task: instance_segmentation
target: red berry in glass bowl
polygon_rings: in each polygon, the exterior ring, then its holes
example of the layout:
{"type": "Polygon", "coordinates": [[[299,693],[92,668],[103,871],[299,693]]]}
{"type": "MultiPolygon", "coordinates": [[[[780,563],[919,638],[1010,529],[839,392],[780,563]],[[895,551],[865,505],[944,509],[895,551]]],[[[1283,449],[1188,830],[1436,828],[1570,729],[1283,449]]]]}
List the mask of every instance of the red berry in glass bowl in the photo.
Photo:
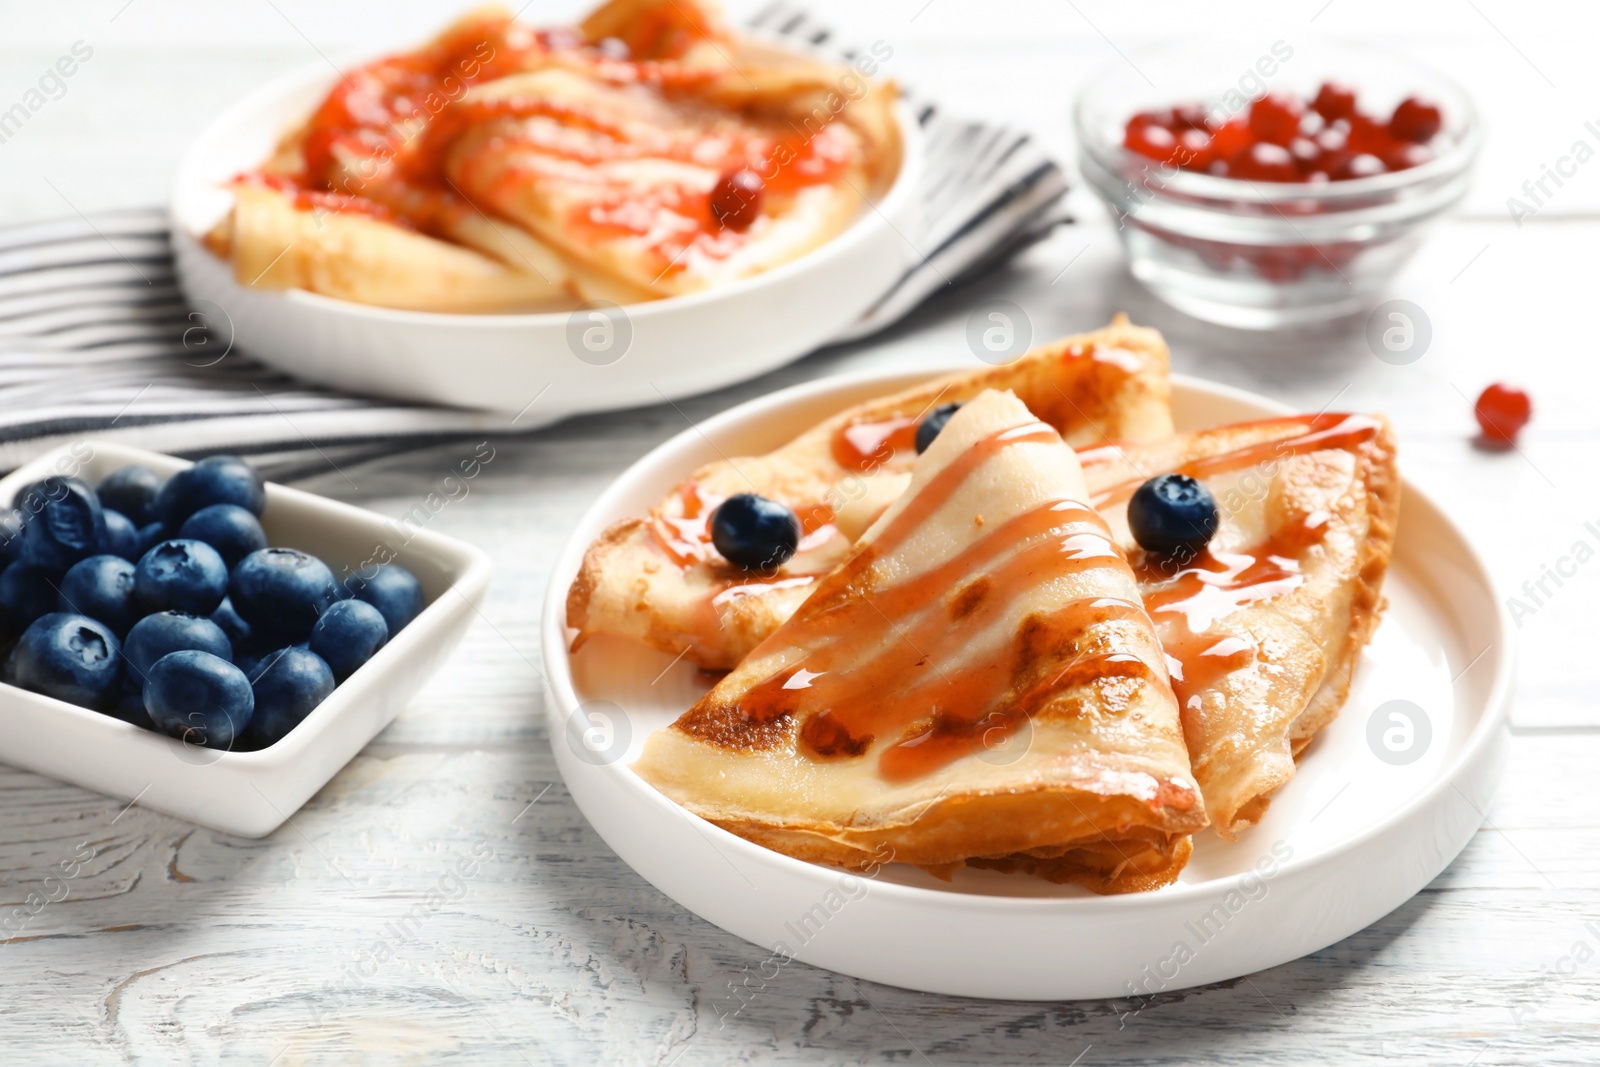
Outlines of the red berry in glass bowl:
{"type": "Polygon", "coordinates": [[[1331,172],[1331,177],[1335,180],[1351,180],[1370,177],[1385,173],[1387,169],[1382,159],[1374,155],[1365,152],[1344,157],[1331,172]]]}
{"type": "Polygon", "coordinates": [[[1145,116],[1136,116],[1125,129],[1124,147],[1146,157],[1165,163],[1172,155],[1177,145],[1175,134],[1163,126],[1147,120],[1145,116]]]}
{"type": "Polygon", "coordinates": [[[1317,169],[1319,162],[1322,158],[1322,152],[1316,142],[1308,138],[1298,137],[1287,147],[1299,170],[1304,174],[1317,169]]]}
{"type": "Polygon", "coordinates": [[[1279,145],[1263,142],[1256,144],[1229,160],[1229,176],[1250,181],[1279,182],[1298,182],[1301,174],[1289,150],[1279,145]]]}
{"type": "Polygon", "coordinates": [[[710,209],[712,217],[721,227],[739,232],[747,231],[759,215],[764,194],[764,183],[757,173],[748,169],[739,169],[723,174],[713,188],[710,197],[710,209]]]}
{"type": "Polygon", "coordinates": [[[1399,143],[1386,125],[1363,114],[1357,114],[1350,121],[1350,127],[1347,139],[1347,148],[1356,153],[1366,153],[1381,157],[1385,153],[1397,147],[1399,143]]]}
{"type": "Polygon", "coordinates": [[[1211,148],[1216,157],[1224,160],[1228,159],[1249,147],[1253,139],[1246,121],[1242,118],[1235,118],[1216,130],[1212,137],[1211,148]]]}
{"type": "Polygon", "coordinates": [[[1418,144],[1425,144],[1437,135],[1442,126],[1442,113],[1437,105],[1417,97],[1408,97],[1397,106],[1388,124],[1389,131],[1395,138],[1418,144]]]}
{"type": "Polygon", "coordinates": [[[1190,128],[1184,130],[1177,135],[1177,146],[1171,160],[1181,168],[1205,170],[1216,157],[1211,145],[1211,136],[1202,130],[1190,128]]]}
{"type": "Polygon", "coordinates": [[[1286,147],[1300,133],[1300,118],[1303,111],[1303,105],[1298,98],[1284,93],[1271,93],[1254,101],[1250,109],[1248,123],[1250,132],[1259,140],[1286,147]]]}
{"type": "Polygon", "coordinates": [[[1513,444],[1518,434],[1531,418],[1531,399],[1525,391],[1514,386],[1497,382],[1485,388],[1475,404],[1475,414],[1485,440],[1506,446],[1513,444]]]}
{"type": "Polygon", "coordinates": [[[1356,95],[1353,89],[1341,83],[1331,81],[1323,83],[1312,103],[1312,109],[1330,123],[1341,118],[1349,119],[1356,111],[1356,95]]]}
{"type": "Polygon", "coordinates": [[[1432,152],[1426,145],[1407,143],[1399,146],[1384,154],[1383,161],[1390,171],[1400,171],[1429,162],[1435,157],[1432,152]]]}

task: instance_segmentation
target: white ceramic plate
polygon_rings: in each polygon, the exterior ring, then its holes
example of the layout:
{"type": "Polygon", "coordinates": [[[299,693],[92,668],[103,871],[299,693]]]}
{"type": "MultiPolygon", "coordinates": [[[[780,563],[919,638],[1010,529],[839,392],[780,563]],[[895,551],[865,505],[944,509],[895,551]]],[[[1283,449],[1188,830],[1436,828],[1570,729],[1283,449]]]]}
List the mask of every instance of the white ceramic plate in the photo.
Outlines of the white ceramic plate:
{"type": "MultiPolygon", "coordinates": [[[[268,482],[262,522],[270,545],[299,548],[323,559],[337,575],[359,567],[385,545],[395,550],[394,560],[418,576],[428,606],[280,742],[257,752],[220,752],[168,738],[92,710],[0,683],[0,761],[246,838],[265,836],[287,819],[399,713],[459,642],[486,591],[491,565],[480,549],[426,530],[407,530],[410,539],[400,537],[379,514],[268,482]]],[[[49,452],[0,480],[0,501],[8,501],[26,484],[53,473],[74,475],[93,485],[117,468],[138,462],[165,476],[191,464],[173,457],[106,442],[87,441],[49,452]]]]}
{"type": "Polygon", "coordinates": [[[797,260],[752,278],[706,292],[627,306],[606,351],[579,359],[572,340],[591,324],[582,312],[476,315],[401,311],[352,303],[301,290],[255,290],[237,283],[230,265],[214,257],[198,241],[232,206],[225,182],[265,160],[284,132],[315,108],[337,77],[322,62],[270,83],[224,113],[193,142],[177,166],[171,193],[172,239],[179,280],[192,307],[206,314],[222,312],[228,322],[214,326],[245,352],[298,376],[350,391],[524,416],[516,421],[523,429],[582,412],[652,404],[750,378],[799,357],[837,335],[889,289],[917,254],[902,234],[913,230],[916,186],[921,167],[920,128],[904,104],[897,109],[906,155],[892,188],[844,233],[797,260]]]}
{"type": "MultiPolygon", "coordinates": [[[[589,510],[554,569],[544,615],[544,655],[552,696],[549,713],[554,755],[572,794],[592,825],[631,867],[687,909],[775,954],[749,972],[769,981],[789,956],[851,975],[929,992],[1012,999],[1107,998],[1151,994],[1237,977],[1314,952],[1371,924],[1420,890],[1453,860],[1481,824],[1500,771],[1512,660],[1510,629],[1486,569],[1464,537],[1422,493],[1406,485],[1396,552],[1385,589],[1391,607],[1360,664],[1347,707],[1302,758],[1296,778],[1276,796],[1265,820],[1233,845],[1205,831],[1178,883],[1155,892],[1107,898],[1021,876],[965,869],[948,883],[900,864],[860,878],[763,849],[683,811],[629,770],[647,735],[667,725],[706,689],[692,667],[630,641],[595,639],[574,657],[565,648],[565,594],[589,542],[614,519],[644,513],[673,484],[713,458],[768,450],[849,403],[905,387],[924,376],[880,373],[810,383],[742,405],[672,439],[631,467],[589,510]],[[1389,718],[1395,700],[1411,701],[1409,763],[1397,764],[1385,745],[1406,749],[1406,723],[1389,718]]],[[[1178,377],[1173,405],[1180,430],[1282,414],[1286,409],[1259,396],[1178,377]]]]}

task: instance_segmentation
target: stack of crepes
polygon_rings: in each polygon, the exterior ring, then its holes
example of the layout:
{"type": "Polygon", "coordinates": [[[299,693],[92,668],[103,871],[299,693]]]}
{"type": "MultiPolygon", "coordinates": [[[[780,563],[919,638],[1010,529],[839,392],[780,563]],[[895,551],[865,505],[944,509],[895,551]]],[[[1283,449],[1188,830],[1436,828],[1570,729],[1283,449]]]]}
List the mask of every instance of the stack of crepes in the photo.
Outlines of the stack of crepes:
{"type": "Polygon", "coordinates": [[[1231,839],[1259,820],[1303,751],[1344,704],[1357,658],[1378,624],[1400,492],[1391,431],[1381,417],[1325,413],[1174,433],[1165,346],[1158,333],[1118,320],[1106,329],[1034,350],[1007,366],[947,377],[842,411],[773,452],[712,463],[673,489],[648,516],[618,522],[591,546],[566,602],[577,656],[589,634],[621,634],[727,674],[671,726],[649,737],[634,770],[677,803],[731,831],[798,858],[866,869],[889,857],[947,875],[964,865],[1024,871],[1108,893],[1153,889],[1176,880],[1202,827],[1231,839]],[[1140,548],[1128,531],[1127,500],[1143,481],[1169,471],[1201,480],[1216,499],[1221,525],[1195,558],[1158,557],[1140,548]],[[707,519],[721,499],[750,491],[789,505],[803,522],[801,549],[778,569],[754,574],[729,565],[712,546],[707,519]],[[911,437],[927,411],[953,401],[962,405],[920,456],[911,437]]]}
{"type": "Polygon", "coordinates": [[[261,166],[233,181],[234,207],[206,239],[211,250],[230,261],[240,283],[263,288],[301,288],[337,298],[397,308],[459,312],[559,309],[592,299],[628,303],[699,291],[756,274],[794,259],[844,231],[895,180],[902,159],[893,85],[870,79],[877,62],[868,54],[849,67],[826,63],[747,39],[696,0],[612,0],[575,27],[534,30],[499,8],[469,14],[425,47],[352,68],[261,166]],[[721,186],[738,194],[732,214],[713,203],[721,186]]]}

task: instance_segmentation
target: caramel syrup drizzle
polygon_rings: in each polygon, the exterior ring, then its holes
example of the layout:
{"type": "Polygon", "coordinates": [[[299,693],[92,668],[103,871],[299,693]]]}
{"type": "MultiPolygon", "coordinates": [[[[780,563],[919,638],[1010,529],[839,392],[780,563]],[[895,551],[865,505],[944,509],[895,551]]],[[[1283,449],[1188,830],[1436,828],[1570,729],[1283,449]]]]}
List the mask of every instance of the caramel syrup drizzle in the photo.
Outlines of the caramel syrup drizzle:
{"type": "Polygon", "coordinates": [[[740,697],[736,708],[748,721],[764,723],[785,715],[801,717],[800,748],[815,759],[861,756],[880,736],[892,739],[880,756],[879,772],[890,781],[918,777],[1009,736],[1061,689],[1097,679],[1154,676],[1146,663],[1126,653],[1073,654],[1090,627],[1111,621],[1145,619],[1140,605],[1110,597],[1080,598],[1024,623],[1016,653],[946,671],[940,664],[957,660],[973,637],[1004,617],[1012,600],[1026,589],[1092,568],[1128,568],[1104,521],[1093,509],[1073,500],[1048,501],[995,527],[955,556],[918,575],[874,589],[874,567],[921,527],[986,460],[1005,447],[1024,442],[1061,442],[1058,433],[1042,423],[1032,423],[983,438],[936,475],[891,519],[875,542],[862,548],[817,590],[791,622],[753,654],[796,643],[810,650],[803,661],[787,666],[740,697]]]}
{"type": "MultiPolygon", "coordinates": [[[[1317,539],[1330,516],[1316,513],[1248,551],[1202,553],[1187,562],[1138,557],[1138,577],[1147,592],[1142,605],[1108,597],[1073,599],[1046,617],[1030,616],[1019,631],[1014,659],[998,658],[947,673],[938,664],[958,658],[971,636],[1003,616],[1010,602],[1026,588],[1095,567],[1128,565],[1099,512],[1067,499],[1047,502],[994,528],[953,558],[915,577],[874,590],[871,570],[926,521],[988,457],[1012,443],[1060,441],[1052,428],[1036,422],[984,438],[931,479],[882,532],[821,584],[790,624],[756,650],[757,656],[793,642],[813,650],[742,695],[736,708],[748,721],[766,723],[785,715],[801,717],[800,748],[817,759],[860,757],[879,736],[894,738],[880,755],[879,772],[891,782],[919,777],[1012,735],[1055,694],[1074,685],[1115,678],[1155,679],[1147,664],[1125,651],[1072,656],[1092,627],[1113,621],[1155,621],[1181,710],[1196,712],[1198,695],[1230,672],[1250,666],[1258,650],[1247,638],[1213,632],[1215,622],[1252,604],[1283,596],[1305,582],[1298,556],[1317,539]],[[888,628],[895,637],[863,659],[859,652],[888,628]]],[[[1353,449],[1375,436],[1382,424],[1365,415],[1324,414],[1249,423],[1299,431],[1186,464],[1178,469],[1199,478],[1324,449],[1353,449]]],[[[1098,494],[1095,507],[1126,501],[1143,477],[1098,494]]],[[[1115,445],[1079,453],[1083,463],[1107,462],[1115,445]]]]}
{"type": "MultiPolygon", "coordinates": [[[[1230,552],[1205,550],[1189,561],[1174,561],[1141,554],[1134,567],[1145,592],[1144,601],[1166,652],[1172,686],[1184,713],[1198,713],[1201,694],[1232,672],[1249,667],[1256,659],[1258,648],[1249,638],[1215,631],[1215,623],[1251,605],[1281,597],[1302,586],[1305,578],[1298,556],[1318,539],[1330,515],[1319,511],[1279,531],[1262,544],[1249,549],[1230,552]]],[[[1177,470],[1200,479],[1324,449],[1354,449],[1375,437],[1382,423],[1362,414],[1324,414],[1258,421],[1246,427],[1278,427],[1299,432],[1186,463],[1177,470]]],[[[1096,494],[1094,503],[1101,508],[1126,501],[1144,480],[1142,476],[1096,494]]],[[[1079,453],[1085,465],[1112,460],[1115,445],[1079,453]]]]}

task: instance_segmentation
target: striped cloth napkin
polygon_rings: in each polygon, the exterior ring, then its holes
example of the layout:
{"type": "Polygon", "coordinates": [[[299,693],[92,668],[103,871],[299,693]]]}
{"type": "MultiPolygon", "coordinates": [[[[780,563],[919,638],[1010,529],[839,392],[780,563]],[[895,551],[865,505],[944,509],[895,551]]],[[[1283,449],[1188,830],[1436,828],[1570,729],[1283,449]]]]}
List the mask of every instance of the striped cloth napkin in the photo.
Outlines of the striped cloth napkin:
{"type": "MultiPolygon", "coordinates": [[[[165,211],[153,209],[93,215],[0,231],[0,470],[9,471],[51,446],[89,435],[182,456],[227,451],[250,455],[268,476],[281,480],[464,435],[515,432],[506,416],[417,405],[342,393],[293,379],[235,349],[218,358],[230,339],[217,337],[203,313],[187,305],[174,277],[165,211]]],[[[1065,177],[1026,135],[994,124],[949,117],[913,91],[906,91],[927,145],[918,227],[903,234],[921,258],[838,342],[866,337],[900,319],[923,300],[1039,240],[1064,220],[1065,177]]],[[[753,29],[849,62],[856,52],[830,47],[831,33],[799,9],[778,2],[754,18],[753,29]]]]}

